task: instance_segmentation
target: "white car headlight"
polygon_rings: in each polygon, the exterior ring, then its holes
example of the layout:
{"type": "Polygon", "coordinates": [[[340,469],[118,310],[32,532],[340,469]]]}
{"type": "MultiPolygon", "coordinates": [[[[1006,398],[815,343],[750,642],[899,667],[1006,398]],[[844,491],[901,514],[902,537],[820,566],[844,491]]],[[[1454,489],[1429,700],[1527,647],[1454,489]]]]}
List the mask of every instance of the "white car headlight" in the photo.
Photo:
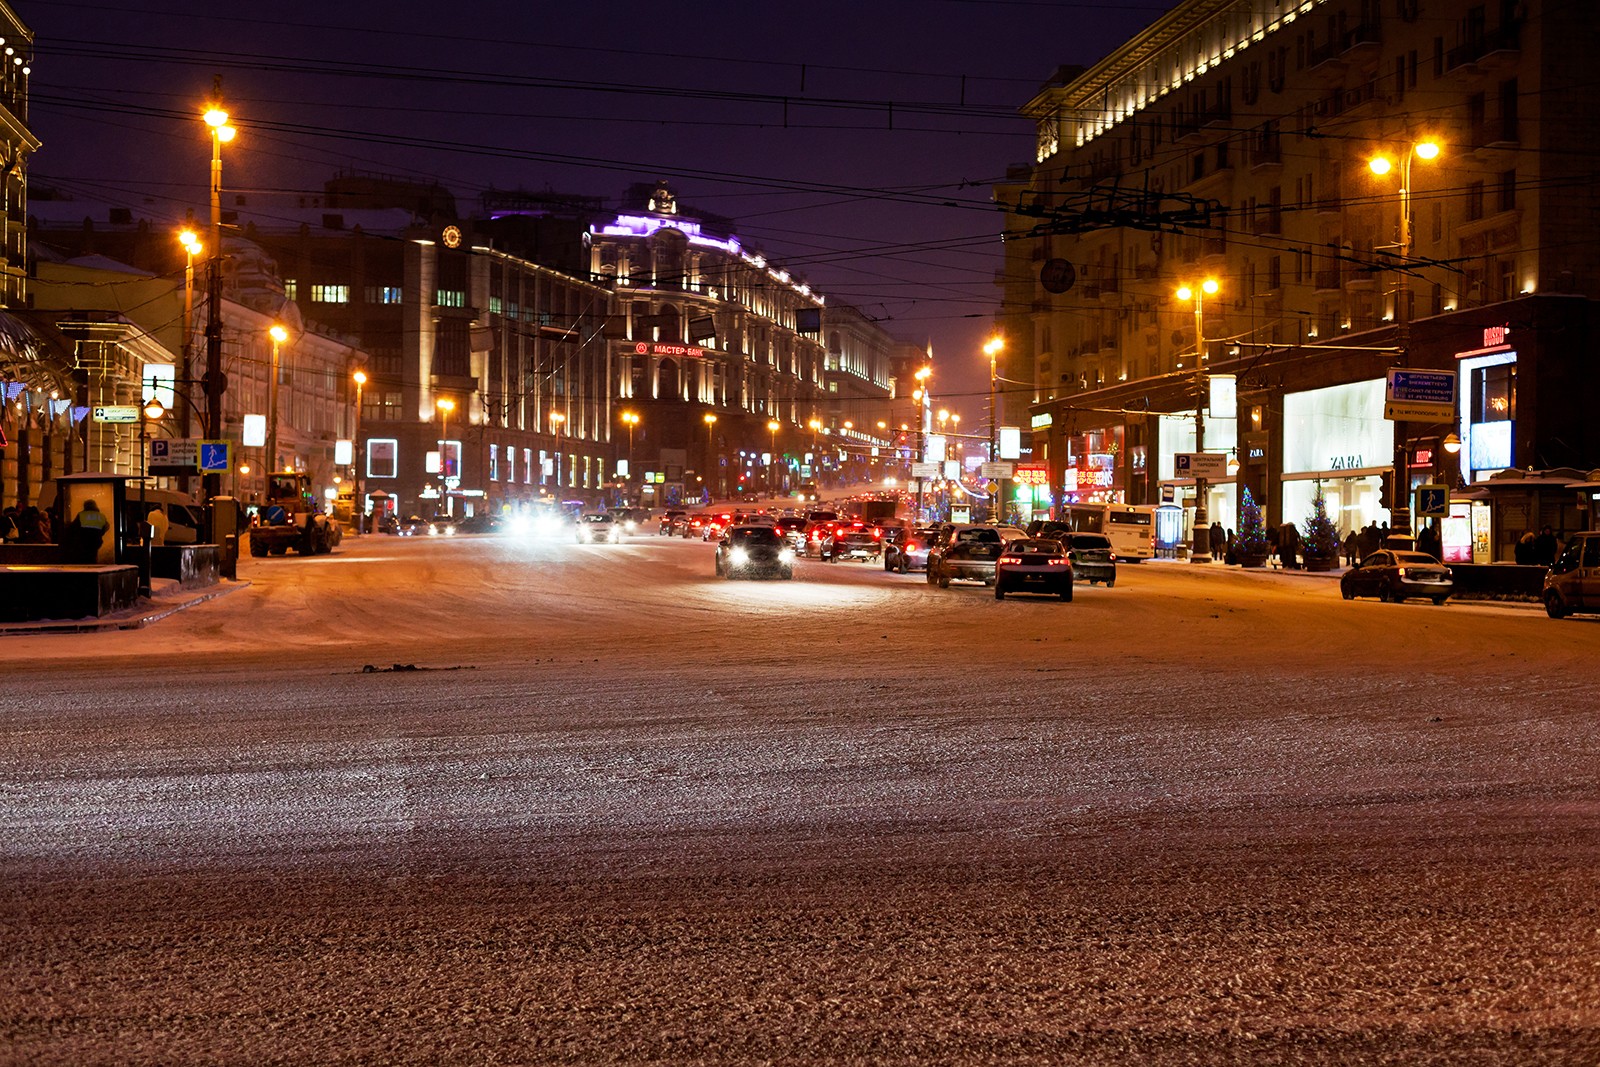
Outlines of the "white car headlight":
{"type": "Polygon", "coordinates": [[[785,548],[779,552],[779,561],[785,564],[792,564],[796,558],[796,554],[793,549],[785,548]]]}
{"type": "Polygon", "coordinates": [[[743,548],[732,548],[729,553],[729,561],[735,565],[741,565],[748,562],[748,554],[743,548]]]}

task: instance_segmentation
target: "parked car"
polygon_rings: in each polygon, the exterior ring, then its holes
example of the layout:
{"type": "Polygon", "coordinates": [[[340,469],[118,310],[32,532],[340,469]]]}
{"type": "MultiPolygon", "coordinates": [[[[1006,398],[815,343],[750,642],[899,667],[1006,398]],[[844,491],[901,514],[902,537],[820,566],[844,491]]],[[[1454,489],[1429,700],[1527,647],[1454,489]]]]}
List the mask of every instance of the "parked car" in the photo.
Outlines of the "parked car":
{"type": "Polygon", "coordinates": [[[1600,533],[1578,533],[1568,540],[1544,579],[1543,600],[1549,617],[1559,619],[1574,613],[1600,613],[1600,533]]]}
{"type": "Polygon", "coordinates": [[[623,528],[610,513],[592,512],[579,516],[576,525],[576,540],[580,543],[620,543],[623,538],[623,528]]]}
{"type": "Polygon", "coordinates": [[[946,589],[952,581],[980,581],[987,585],[994,584],[996,564],[1004,546],[999,530],[993,527],[979,526],[958,528],[947,543],[929,554],[927,568],[927,581],[946,589]]]}
{"type": "Polygon", "coordinates": [[[796,553],[776,527],[770,524],[732,525],[718,542],[715,560],[715,574],[730,579],[743,576],[767,575],[785,579],[792,578],[796,553]]]}
{"type": "Polygon", "coordinates": [[[1450,569],[1429,555],[1417,552],[1386,550],[1371,553],[1341,577],[1340,586],[1341,595],[1347,600],[1360,596],[1374,596],[1383,601],[1402,601],[1409,598],[1426,598],[1441,606],[1453,591],[1453,581],[1450,569]]]}
{"type": "Polygon", "coordinates": [[[996,563],[994,587],[996,600],[1003,600],[1008,593],[1024,592],[1057,595],[1065,602],[1073,599],[1074,568],[1067,544],[1060,539],[1017,539],[1005,545],[996,563]]]}
{"type": "Polygon", "coordinates": [[[1094,533],[1072,532],[1053,538],[1067,545],[1075,580],[1087,581],[1092,585],[1103,581],[1108,587],[1115,586],[1117,568],[1115,555],[1109,537],[1103,534],[1094,533]]]}

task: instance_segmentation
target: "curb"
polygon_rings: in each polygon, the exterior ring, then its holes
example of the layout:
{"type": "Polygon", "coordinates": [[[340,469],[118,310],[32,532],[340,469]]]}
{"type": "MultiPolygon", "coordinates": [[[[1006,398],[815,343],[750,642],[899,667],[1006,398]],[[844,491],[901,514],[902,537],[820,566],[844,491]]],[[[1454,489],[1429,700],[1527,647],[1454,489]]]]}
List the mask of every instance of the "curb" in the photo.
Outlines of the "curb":
{"type": "Polygon", "coordinates": [[[84,633],[142,629],[189,608],[251,586],[251,581],[235,581],[202,591],[175,603],[165,596],[116,615],[90,619],[68,620],[49,620],[0,624],[0,636],[13,635],[84,633]]]}

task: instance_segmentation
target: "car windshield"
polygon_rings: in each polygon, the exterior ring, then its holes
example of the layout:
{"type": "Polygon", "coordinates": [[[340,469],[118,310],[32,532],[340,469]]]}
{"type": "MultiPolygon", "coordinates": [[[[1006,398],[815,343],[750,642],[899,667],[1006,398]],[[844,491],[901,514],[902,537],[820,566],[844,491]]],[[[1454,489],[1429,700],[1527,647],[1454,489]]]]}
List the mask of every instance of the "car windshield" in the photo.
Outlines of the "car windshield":
{"type": "Polygon", "coordinates": [[[1393,553],[1395,563],[1406,565],[1434,565],[1439,562],[1433,557],[1425,553],[1404,551],[1397,551],[1393,553]]]}
{"type": "Polygon", "coordinates": [[[781,535],[775,527],[767,526],[751,526],[735,528],[731,532],[731,540],[738,543],[747,545],[776,544],[783,542],[781,535]]]}
{"type": "Polygon", "coordinates": [[[608,523],[613,521],[612,515],[604,514],[584,515],[581,521],[589,523],[608,523]]]}
{"type": "Polygon", "coordinates": [[[992,528],[976,528],[956,531],[954,539],[957,543],[972,542],[978,542],[989,543],[998,542],[1002,539],[999,530],[992,528]]]}

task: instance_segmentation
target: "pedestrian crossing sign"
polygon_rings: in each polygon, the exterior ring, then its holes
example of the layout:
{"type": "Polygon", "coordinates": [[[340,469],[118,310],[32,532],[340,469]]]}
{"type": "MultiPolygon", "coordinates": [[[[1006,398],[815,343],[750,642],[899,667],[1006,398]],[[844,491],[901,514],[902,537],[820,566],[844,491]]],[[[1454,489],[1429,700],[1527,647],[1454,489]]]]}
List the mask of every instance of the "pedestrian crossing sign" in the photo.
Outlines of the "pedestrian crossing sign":
{"type": "Polygon", "coordinates": [[[232,468],[231,441],[203,440],[199,442],[198,468],[201,473],[229,473],[232,468]]]}

